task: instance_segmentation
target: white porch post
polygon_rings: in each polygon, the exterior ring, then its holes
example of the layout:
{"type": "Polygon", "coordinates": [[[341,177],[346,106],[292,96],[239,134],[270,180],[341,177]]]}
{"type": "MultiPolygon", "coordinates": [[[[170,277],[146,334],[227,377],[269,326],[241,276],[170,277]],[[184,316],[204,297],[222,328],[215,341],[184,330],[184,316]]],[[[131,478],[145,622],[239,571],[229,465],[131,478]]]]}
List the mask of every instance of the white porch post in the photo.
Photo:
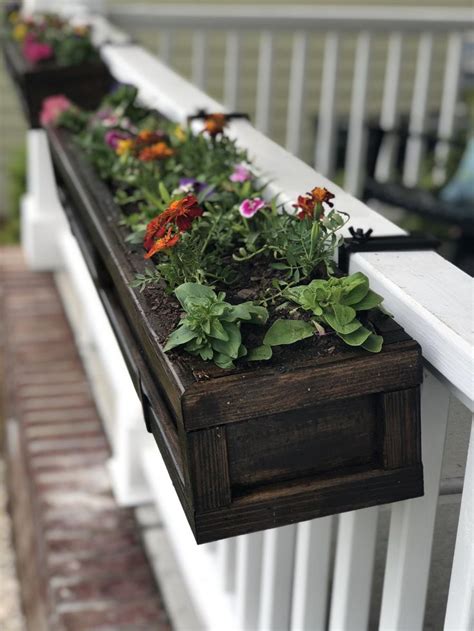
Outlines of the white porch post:
{"type": "Polygon", "coordinates": [[[27,191],[21,202],[21,237],[24,253],[29,267],[36,270],[55,270],[61,267],[62,262],[58,246],[58,236],[66,225],[61,205],[57,194],[52,163],[49,157],[49,151],[45,132],[41,130],[28,130],[27,135],[27,191]]]}

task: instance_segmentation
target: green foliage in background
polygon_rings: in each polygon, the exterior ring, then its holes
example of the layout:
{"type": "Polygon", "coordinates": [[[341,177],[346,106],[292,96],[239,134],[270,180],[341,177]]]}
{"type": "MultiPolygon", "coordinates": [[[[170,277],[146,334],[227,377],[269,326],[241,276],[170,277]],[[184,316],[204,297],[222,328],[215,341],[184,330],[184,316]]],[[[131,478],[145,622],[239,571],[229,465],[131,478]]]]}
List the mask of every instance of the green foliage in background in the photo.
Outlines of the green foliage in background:
{"type": "Polygon", "coordinates": [[[0,216],[0,245],[14,244],[19,242],[20,234],[20,200],[26,189],[26,148],[22,146],[12,153],[10,160],[7,165],[7,204],[5,216],[0,216]]]}

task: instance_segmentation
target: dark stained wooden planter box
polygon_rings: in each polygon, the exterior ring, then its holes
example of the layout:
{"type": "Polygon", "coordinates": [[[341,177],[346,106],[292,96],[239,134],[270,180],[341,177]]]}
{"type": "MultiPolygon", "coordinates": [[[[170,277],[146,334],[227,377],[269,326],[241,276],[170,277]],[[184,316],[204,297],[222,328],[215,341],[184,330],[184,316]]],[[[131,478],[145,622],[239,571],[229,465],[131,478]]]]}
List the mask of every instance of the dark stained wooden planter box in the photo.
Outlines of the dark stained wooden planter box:
{"type": "Polygon", "coordinates": [[[40,128],[39,117],[44,99],[52,95],[63,94],[76,104],[87,110],[92,110],[96,108],[105,94],[109,91],[112,83],[112,78],[106,65],[100,60],[93,62],[69,66],[59,66],[49,63],[33,65],[26,60],[16,42],[4,37],[2,44],[5,62],[8,71],[17,90],[25,116],[31,128],[40,128]]]}
{"type": "Polygon", "coordinates": [[[327,515],[423,495],[423,478],[421,458],[419,385],[423,377],[420,347],[390,318],[380,318],[380,329],[386,339],[383,350],[378,356],[355,348],[317,359],[296,353],[291,363],[284,366],[260,364],[228,373],[197,360],[170,359],[163,351],[156,334],[157,311],[153,311],[146,297],[128,284],[143,267],[143,253],[131,254],[118,221],[121,210],[66,131],[48,130],[52,151],[69,218],[125,355],[132,378],[143,403],[146,422],[155,437],[197,541],[201,543],[327,515]]]}

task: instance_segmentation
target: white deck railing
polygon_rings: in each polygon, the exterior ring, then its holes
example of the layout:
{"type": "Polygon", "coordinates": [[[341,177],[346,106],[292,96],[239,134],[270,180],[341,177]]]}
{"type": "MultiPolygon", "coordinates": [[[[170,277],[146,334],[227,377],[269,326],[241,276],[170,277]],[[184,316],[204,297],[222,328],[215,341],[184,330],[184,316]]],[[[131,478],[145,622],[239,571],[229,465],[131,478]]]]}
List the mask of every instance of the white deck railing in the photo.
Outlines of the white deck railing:
{"type": "MultiPolygon", "coordinates": [[[[114,449],[116,479],[120,480],[119,496],[132,500],[148,491],[157,503],[190,595],[206,629],[251,631],[308,630],[354,631],[367,629],[372,595],[372,576],[379,511],[378,507],[298,524],[201,546],[195,544],[165,467],[151,438],[127,439],[144,431],[137,414],[133,394],[127,389],[128,402],[122,398],[104,420],[125,438],[114,449]],[[335,536],[335,562],[331,562],[331,542],[335,536]],[[140,464],[144,480],[136,474],[140,464]]],[[[376,290],[385,296],[387,307],[412,336],[421,342],[426,362],[425,381],[422,392],[422,446],[425,471],[425,497],[387,506],[391,514],[379,630],[422,631],[447,420],[450,391],[473,410],[472,373],[472,280],[438,255],[428,252],[360,253],[352,257],[351,269],[365,272],[376,290]]],[[[350,213],[352,226],[374,229],[376,235],[397,233],[401,230],[271,141],[245,121],[234,121],[229,132],[247,149],[260,169],[273,180],[268,194],[281,193],[287,201],[315,186],[326,186],[336,194],[337,207],[350,213]]],[[[143,102],[179,122],[200,107],[218,111],[222,107],[137,45],[104,46],[103,56],[119,80],[135,83],[143,102]]],[[[102,386],[90,368],[99,401],[122,390],[126,369],[104,365],[104,340],[108,339],[100,328],[106,326],[98,298],[78,250],[69,247],[73,238],[62,222],[57,229],[35,237],[50,240],[65,255],[45,265],[58,271],[58,281],[66,303],[71,302],[71,289],[90,310],[81,317],[71,319],[81,344],[87,331],[86,365],[90,367],[93,347],[102,366],[102,386]],[[66,273],[69,284],[62,281],[66,273]]],[[[473,521],[474,445],[471,438],[445,624],[448,631],[466,631],[472,627],[473,603],[473,521]]],[[[44,214],[58,209],[48,152],[41,132],[30,132],[30,163],[40,176],[31,179],[24,225],[27,240],[38,223],[28,221],[33,206],[44,214]]],[[[43,262],[39,254],[30,261],[40,268],[43,262]]]]}
{"type": "MultiPolygon", "coordinates": [[[[454,130],[463,34],[472,28],[472,12],[458,8],[333,6],[261,6],[223,5],[196,3],[192,5],[134,4],[109,8],[110,19],[128,29],[133,29],[139,37],[151,32],[158,43],[161,59],[172,68],[176,63],[176,43],[180,32],[192,30],[191,63],[191,82],[204,90],[209,85],[210,35],[220,31],[225,33],[225,60],[221,86],[212,85],[224,94],[224,104],[231,110],[241,107],[242,66],[254,51],[245,46],[244,36],[251,32],[259,37],[255,99],[253,106],[256,128],[266,134],[271,131],[274,98],[278,86],[278,97],[286,99],[285,146],[293,155],[299,155],[308,131],[308,117],[319,115],[313,151],[315,170],[329,177],[334,177],[337,115],[341,112],[337,85],[343,80],[340,60],[349,61],[344,47],[348,38],[355,37],[351,104],[348,110],[348,138],[345,154],[344,189],[356,195],[360,193],[363,182],[366,147],[366,117],[370,109],[371,117],[379,120],[382,130],[391,131],[396,127],[400,111],[400,93],[409,90],[412,94],[409,116],[409,139],[402,176],[407,185],[415,185],[419,178],[425,144],[423,138],[428,114],[438,113],[437,121],[436,178],[442,179],[448,155],[446,140],[451,139],[454,130]],[[292,35],[290,68],[286,86],[280,77],[276,87],[276,72],[280,69],[274,61],[279,43],[292,35]],[[309,74],[314,61],[310,56],[310,43],[323,39],[324,47],[320,77],[309,74]],[[384,82],[381,99],[368,99],[376,80],[384,82]],[[318,103],[308,102],[308,86],[320,85],[318,103]],[[373,58],[381,54],[385,72],[375,71],[373,58]],[[437,102],[432,88],[434,81],[443,85],[437,102]],[[373,103],[379,101],[379,108],[375,109],[373,103]]],[[[390,176],[397,147],[396,138],[388,135],[384,140],[376,166],[377,178],[383,181],[390,176]]]]}

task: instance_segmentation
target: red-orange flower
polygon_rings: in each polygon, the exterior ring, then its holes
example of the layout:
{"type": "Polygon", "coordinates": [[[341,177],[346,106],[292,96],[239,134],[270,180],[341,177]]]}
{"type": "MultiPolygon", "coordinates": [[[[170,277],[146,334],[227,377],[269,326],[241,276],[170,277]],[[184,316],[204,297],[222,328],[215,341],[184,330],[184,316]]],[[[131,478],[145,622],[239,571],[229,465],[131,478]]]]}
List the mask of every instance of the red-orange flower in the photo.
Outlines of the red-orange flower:
{"type": "Polygon", "coordinates": [[[307,218],[313,218],[314,209],[315,207],[315,203],[311,195],[304,195],[298,196],[297,203],[294,207],[301,209],[297,214],[298,218],[302,219],[307,218]]]}
{"type": "Polygon", "coordinates": [[[149,250],[143,258],[148,259],[157,253],[164,250],[169,249],[176,245],[180,238],[180,234],[178,231],[174,236],[172,233],[174,227],[170,226],[167,232],[162,237],[157,239],[149,250]]]}
{"type": "Polygon", "coordinates": [[[215,113],[213,114],[206,115],[204,122],[204,130],[212,137],[222,134],[224,129],[227,124],[227,118],[225,114],[221,113],[215,113]]]}
{"type": "MultiPolygon", "coordinates": [[[[316,187],[311,190],[311,192],[298,197],[297,202],[294,207],[301,210],[297,214],[298,218],[303,219],[307,218],[312,220],[315,216],[315,209],[318,204],[326,203],[332,208],[334,204],[333,204],[332,200],[335,196],[325,188],[320,187],[316,187]]],[[[318,217],[323,216],[325,210],[321,207],[318,217]]]]}
{"type": "Polygon", "coordinates": [[[317,187],[311,190],[311,195],[314,201],[318,203],[326,203],[332,208],[334,205],[332,201],[335,196],[325,188],[321,187],[317,187]]]}
{"type": "Polygon", "coordinates": [[[145,161],[150,161],[169,158],[174,155],[175,151],[164,142],[161,141],[146,147],[145,147],[139,151],[138,156],[140,160],[145,161]]]}
{"type": "MultiPolygon", "coordinates": [[[[178,230],[178,238],[180,232],[190,229],[193,221],[196,217],[202,216],[203,211],[194,195],[190,194],[183,198],[172,202],[167,209],[148,223],[144,240],[144,248],[149,251],[146,257],[147,259],[151,250],[154,254],[164,248],[155,249],[156,243],[165,237],[166,232],[166,239],[174,225],[178,230]]],[[[176,244],[177,240],[171,244],[176,244]]],[[[172,247],[170,245],[165,247],[172,247]]]]}

